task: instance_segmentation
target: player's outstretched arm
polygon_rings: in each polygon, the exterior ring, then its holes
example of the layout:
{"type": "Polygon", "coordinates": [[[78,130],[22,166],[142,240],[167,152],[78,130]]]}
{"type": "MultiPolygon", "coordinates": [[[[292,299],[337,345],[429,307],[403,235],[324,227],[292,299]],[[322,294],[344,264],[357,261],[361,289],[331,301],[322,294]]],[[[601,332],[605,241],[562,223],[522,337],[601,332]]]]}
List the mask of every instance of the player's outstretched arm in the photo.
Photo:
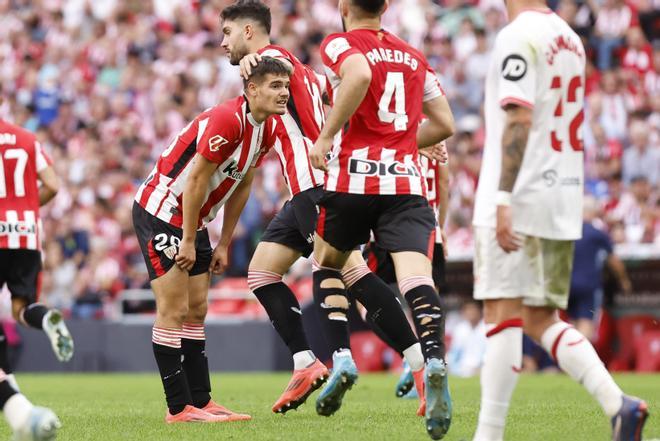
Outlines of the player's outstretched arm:
{"type": "Polygon", "coordinates": [[[228,248],[230,244],[233,233],[243,210],[250,195],[251,187],[255,172],[255,167],[251,167],[238,185],[234,192],[227,201],[224,207],[224,214],[221,235],[218,244],[215,248],[209,270],[215,274],[220,274],[228,264],[228,248]]]}
{"type": "Polygon", "coordinates": [[[39,201],[40,207],[44,205],[54,198],[59,190],[59,180],[52,166],[49,166],[39,172],[38,176],[41,183],[42,184],[39,189],[39,201]]]}
{"type": "Polygon", "coordinates": [[[316,142],[309,155],[312,164],[316,169],[327,170],[325,156],[332,146],[333,138],[346,123],[362,102],[368,90],[372,77],[372,73],[365,55],[360,54],[351,54],[342,63],[340,69],[341,84],[335,97],[334,104],[329,114],[325,124],[316,142]]]}
{"type": "Polygon", "coordinates": [[[178,266],[183,270],[190,271],[196,261],[195,242],[200,210],[202,205],[211,176],[219,165],[210,161],[200,154],[195,154],[193,161],[193,167],[186,181],[186,184],[182,195],[183,203],[183,233],[181,242],[178,253],[175,260],[178,266]]]}
{"type": "Polygon", "coordinates": [[[502,139],[502,158],[499,188],[496,198],[497,211],[496,216],[496,237],[501,248],[506,252],[516,251],[521,245],[521,239],[513,231],[511,209],[511,194],[522,164],[532,122],[532,109],[526,107],[514,105],[507,105],[505,124],[502,139]]]}
{"type": "Polygon", "coordinates": [[[455,131],[454,119],[447,99],[443,96],[439,96],[423,103],[423,113],[428,119],[419,126],[417,133],[417,144],[419,148],[425,148],[437,144],[453,135],[455,131]]]}

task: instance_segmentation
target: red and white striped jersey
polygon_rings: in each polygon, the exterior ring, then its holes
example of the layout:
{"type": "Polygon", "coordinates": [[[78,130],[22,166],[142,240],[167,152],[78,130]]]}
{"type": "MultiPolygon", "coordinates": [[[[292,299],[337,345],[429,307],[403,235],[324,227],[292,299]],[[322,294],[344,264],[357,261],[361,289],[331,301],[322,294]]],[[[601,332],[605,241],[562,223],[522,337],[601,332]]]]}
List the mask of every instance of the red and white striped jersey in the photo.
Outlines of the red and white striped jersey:
{"type": "Polygon", "coordinates": [[[255,121],[250,112],[245,97],[241,96],[204,111],[185,127],[162,154],[152,172],[139,189],[135,199],[147,212],[172,225],[181,228],[183,220],[183,208],[182,195],[195,153],[199,153],[207,159],[218,164],[218,168],[212,176],[207,189],[205,201],[201,207],[198,224],[200,228],[214,219],[221,207],[232,194],[251,166],[258,167],[263,156],[273,145],[275,141],[274,133],[277,123],[272,117],[260,124],[255,121]]]}
{"type": "MultiPolygon", "coordinates": [[[[420,162],[422,174],[425,178],[426,192],[426,196],[430,206],[433,210],[437,221],[438,217],[440,205],[439,191],[440,193],[440,183],[439,179],[440,173],[440,167],[447,167],[447,162],[442,162],[428,159],[427,157],[420,155],[420,162]]],[[[440,225],[436,223],[435,243],[442,243],[442,239],[440,229],[440,225]]],[[[444,142],[441,147],[446,150],[444,142]]]]}
{"type": "Polygon", "coordinates": [[[39,208],[39,180],[38,173],[50,166],[52,162],[32,133],[0,119],[0,248],[37,250],[41,248],[39,208]]]}
{"type": "Polygon", "coordinates": [[[288,110],[285,115],[275,115],[274,117],[278,122],[276,129],[277,140],[274,148],[279,158],[283,174],[292,197],[303,191],[323,184],[324,180],[323,172],[312,167],[308,154],[319,134],[325,120],[322,96],[323,88],[313,70],[301,62],[292,54],[281,46],[268,45],[257,52],[262,55],[285,60],[292,64],[294,69],[293,74],[290,78],[290,96],[287,106],[288,110]]]}
{"type": "Polygon", "coordinates": [[[335,94],[341,82],[339,74],[342,63],[349,55],[362,54],[368,59],[372,73],[372,79],[366,96],[335,143],[326,175],[326,190],[359,194],[405,194],[424,195],[424,187],[418,159],[418,148],[416,142],[416,132],[421,119],[423,102],[442,96],[443,92],[435,75],[423,54],[387,31],[360,29],[343,33],[331,34],[321,44],[321,54],[329,84],[335,94]]]}

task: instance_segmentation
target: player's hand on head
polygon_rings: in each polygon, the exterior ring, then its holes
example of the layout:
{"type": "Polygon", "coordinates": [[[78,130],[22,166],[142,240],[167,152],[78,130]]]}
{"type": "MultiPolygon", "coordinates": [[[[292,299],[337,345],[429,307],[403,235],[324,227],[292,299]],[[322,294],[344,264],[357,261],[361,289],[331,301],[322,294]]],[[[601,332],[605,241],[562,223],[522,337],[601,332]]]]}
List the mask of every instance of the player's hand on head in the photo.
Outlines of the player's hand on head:
{"type": "Polygon", "coordinates": [[[221,274],[226,268],[228,264],[228,251],[227,247],[222,246],[218,245],[213,252],[211,263],[209,269],[210,272],[217,275],[221,274]]]}
{"type": "Polygon", "coordinates": [[[513,230],[512,226],[511,207],[504,205],[497,205],[496,222],[496,238],[500,247],[507,253],[508,253],[518,250],[522,245],[522,240],[513,230]]]}
{"type": "Polygon", "coordinates": [[[196,260],[196,254],[195,245],[193,241],[181,241],[175,260],[176,263],[182,270],[189,271],[193,268],[196,260]]]}
{"type": "Polygon", "coordinates": [[[247,80],[251,76],[252,67],[257,66],[258,62],[261,61],[261,55],[257,53],[252,53],[245,56],[240,60],[239,64],[241,77],[247,80]]]}
{"type": "Polygon", "coordinates": [[[310,162],[314,168],[327,172],[328,171],[327,164],[326,156],[330,150],[332,146],[333,142],[333,138],[327,138],[319,136],[313,147],[309,153],[310,162]]]}

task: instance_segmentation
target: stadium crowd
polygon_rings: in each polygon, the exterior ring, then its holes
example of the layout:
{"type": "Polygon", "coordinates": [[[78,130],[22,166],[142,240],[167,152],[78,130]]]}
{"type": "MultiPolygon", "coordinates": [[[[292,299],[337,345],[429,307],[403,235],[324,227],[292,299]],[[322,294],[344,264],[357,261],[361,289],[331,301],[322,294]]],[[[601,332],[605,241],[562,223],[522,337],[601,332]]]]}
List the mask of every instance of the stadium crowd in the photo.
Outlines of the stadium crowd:
{"type": "MultiPolygon", "coordinates": [[[[49,303],[81,317],[102,316],[102,304],[122,289],[147,286],[148,278],[131,223],[130,210],[136,190],[167,143],[200,111],[241,92],[242,81],[220,46],[219,11],[230,2],[226,0],[39,0],[0,0],[0,86],[3,99],[0,116],[35,132],[53,160],[63,185],[58,197],[44,210],[45,252],[44,295],[49,303]]],[[[587,191],[600,202],[599,223],[618,244],[651,244],[660,253],[660,44],[658,28],[659,0],[585,0],[559,0],[550,5],[583,36],[588,52],[584,141],[587,191]]],[[[438,74],[457,121],[457,133],[449,142],[451,172],[449,218],[446,228],[450,258],[472,253],[471,217],[484,139],[483,114],[484,81],[495,34],[506,22],[502,1],[445,0],[439,3],[428,0],[391,0],[384,26],[423,50],[438,74]]],[[[342,28],[334,0],[272,0],[274,39],[319,72],[323,72],[318,47],[324,35],[342,28]]],[[[288,196],[277,159],[272,154],[261,168],[234,239],[228,275],[245,275],[251,252],[269,220],[288,196]]]]}

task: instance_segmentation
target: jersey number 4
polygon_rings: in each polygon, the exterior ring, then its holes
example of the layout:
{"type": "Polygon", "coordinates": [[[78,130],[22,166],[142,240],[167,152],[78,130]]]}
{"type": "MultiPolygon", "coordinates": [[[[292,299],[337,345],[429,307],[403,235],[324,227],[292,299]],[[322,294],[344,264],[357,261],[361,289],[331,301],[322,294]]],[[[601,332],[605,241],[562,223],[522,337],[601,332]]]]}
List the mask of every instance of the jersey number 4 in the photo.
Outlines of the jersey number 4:
{"type": "Polygon", "coordinates": [[[383,93],[379,102],[378,115],[381,122],[386,123],[393,123],[395,131],[404,131],[407,129],[408,117],[406,113],[405,98],[404,77],[402,72],[388,72],[383,93]],[[390,112],[391,103],[394,98],[394,112],[390,112]]]}
{"type": "Polygon", "coordinates": [[[25,150],[19,149],[9,149],[4,152],[4,156],[0,151],[0,198],[4,198],[7,197],[7,190],[5,174],[5,160],[16,160],[16,164],[14,168],[14,174],[13,179],[15,197],[24,197],[26,194],[24,180],[24,174],[28,158],[28,154],[25,150]]]}
{"type": "MultiPolygon", "coordinates": [[[[574,151],[583,151],[583,142],[578,136],[579,129],[582,125],[584,118],[584,113],[582,107],[569,123],[568,132],[569,144],[574,151]]],[[[575,103],[577,100],[577,89],[582,86],[582,80],[581,76],[574,76],[569,81],[566,100],[567,103],[575,103]]],[[[562,152],[562,141],[558,138],[556,129],[551,132],[551,145],[554,150],[562,152]]],[[[556,106],[554,115],[557,120],[563,116],[563,96],[560,95],[559,100],[556,106]]],[[[551,84],[551,89],[558,89],[560,94],[562,93],[562,78],[559,76],[553,76],[551,84]]]]}

